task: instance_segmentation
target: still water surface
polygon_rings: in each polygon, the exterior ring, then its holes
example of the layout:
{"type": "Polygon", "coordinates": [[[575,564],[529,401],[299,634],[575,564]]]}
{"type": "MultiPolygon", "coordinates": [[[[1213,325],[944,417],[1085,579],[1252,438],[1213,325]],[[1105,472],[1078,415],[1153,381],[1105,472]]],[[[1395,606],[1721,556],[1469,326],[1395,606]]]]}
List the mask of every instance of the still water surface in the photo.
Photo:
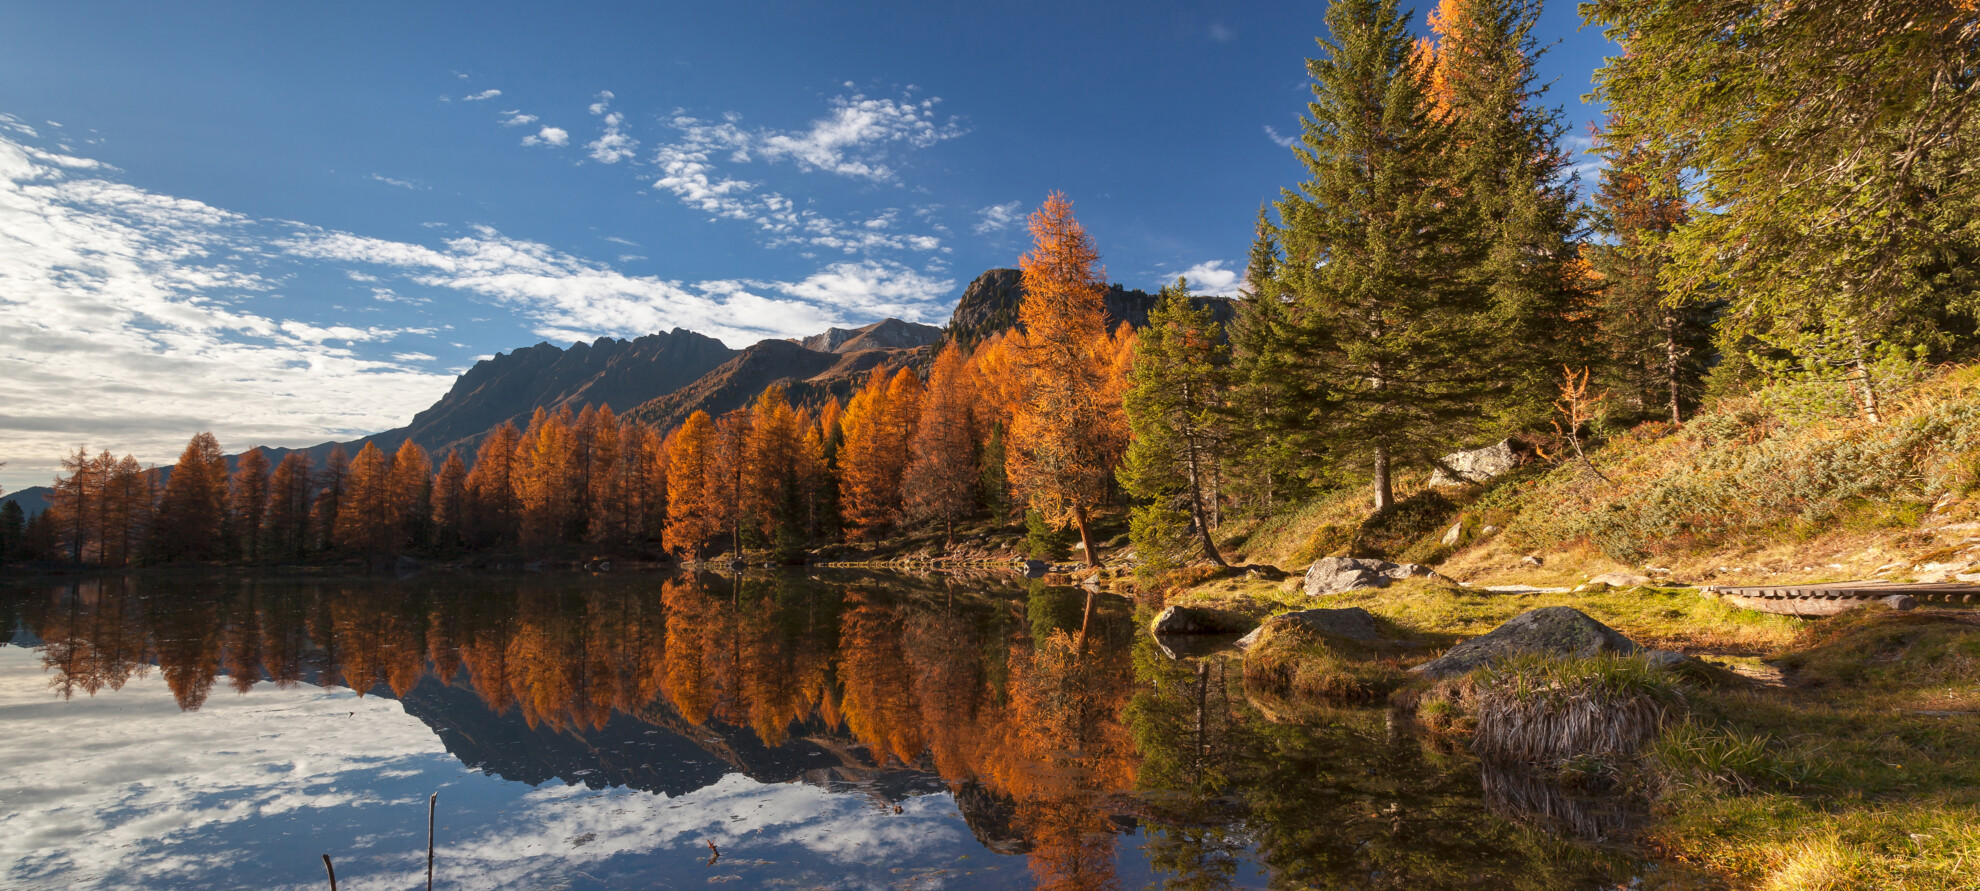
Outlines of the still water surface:
{"type": "Polygon", "coordinates": [[[0,592],[0,888],[326,888],[320,855],[331,855],[342,889],[424,887],[427,794],[438,791],[437,888],[1227,888],[1613,888],[1656,868],[1611,842],[1623,815],[1422,740],[1377,708],[1288,716],[1282,706],[1247,699],[1238,662],[1218,652],[1175,660],[1144,633],[1129,601],[1100,597],[1089,621],[1083,591],[986,578],[794,573],[762,576],[422,577],[407,581],[120,577],[0,592]]]}

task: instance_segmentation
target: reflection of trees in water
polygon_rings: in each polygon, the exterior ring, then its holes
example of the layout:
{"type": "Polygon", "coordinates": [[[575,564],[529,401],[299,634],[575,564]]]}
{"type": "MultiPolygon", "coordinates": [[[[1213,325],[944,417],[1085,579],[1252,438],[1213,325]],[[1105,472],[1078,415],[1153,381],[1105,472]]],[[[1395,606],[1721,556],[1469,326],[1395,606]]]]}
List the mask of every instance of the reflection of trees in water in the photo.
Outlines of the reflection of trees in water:
{"type": "Polygon", "coordinates": [[[615,579],[482,579],[438,584],[174,578],[110,578],[5,601],[44,642],[42,658],[56,687],[69,695],[116,688],[156,663],[183,708],[198,709],[222,674],[243,694],[258,681],[341,683],[365,695],[384,687],[402,700],[424,677],[471,691],[492,713],[518,714],[528,726],[578,734],[597,732],[618,712],[715,744],[741,727],[770,747],[799,736],[853,760],[861,750],[878,777],[890,763],[935,771],[959,796],[968,787],[978,815],[1020,836],[1044,885],[1087,888],[1110,886],[1117,825],[1105,795],[1133,781],[1135,750],[1119,717],[1134,678],[1125,647],[1133,629],[1117,600],[1100,612],[1083,653],[1074,644],[1088,604],[1084,592],[1037,587],[1026,600],[945,579],[827,584],[788,577],[675,576],[615,579]]]}
{"type": "Polygon", "coordinates": [[[1316,711],[1306,723],[1273,723],[1244,699],[1240,673],[1223,659],[1171,662],[1150,641],[1137,644],[1135,663],[1141,687],[1127,713],[1141,756],[1139,783],[1151,865],[1164,876],[1164,888],[1231,888],[1242,865],[1242,851],[1253,846],[1278,885],[1321,888],[1580,887],[1629,877],[1627,858],[1583,848],[1501,818],[1481,800],[1477,761],[1423,745],[1378,708],[1316,711]]]}
{"type": "Polygon", "coordinates": [[[1597,797],[1572,794],[1553,781],[1522,765],[1507,765],[1485,762],[1482,766],[1482,786],[1486,803],[1493,812],[1506,819],[1558,834],[1566,835],[1587,841],[1604,841],[1621,836],[1630,828],[1633,815],[1623,800],[1615,797],[1597,797]]]}

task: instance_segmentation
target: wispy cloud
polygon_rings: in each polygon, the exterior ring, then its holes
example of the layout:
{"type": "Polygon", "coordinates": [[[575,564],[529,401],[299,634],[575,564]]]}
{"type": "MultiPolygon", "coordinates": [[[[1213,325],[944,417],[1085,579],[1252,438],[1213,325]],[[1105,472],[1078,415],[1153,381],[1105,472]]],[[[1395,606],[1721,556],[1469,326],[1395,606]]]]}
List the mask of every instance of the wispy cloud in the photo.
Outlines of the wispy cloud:
{"type": "Polygon", "coordinates": [[[488,89],[473,94],[467,95],[462,97],[462,101],[483,101],[492,99],[502,96],[502,91],[498,89],[488,89]]]}
{"type": "Polygon", "coordinates": [[[569,143],[569,136],[567,131],[553,126],[543,126],[538,133],[524,137],[520,143],[525,146],[535,146],[542,145],[562,147],[569,143]]]}
{"type": "Polygon", "coordinates": [[[43,482],[54,473],[54,459],[80,442],[135,454],[145,461],[169,461],[190,434],[210,428],[231,448],[257,444],[299,445],[396,426],[444,392],[449,378],[372,353],[370,346],[418,336],[419,327],[367,327],[291,315],[299,308],[279,299],[294,270],[268,264],[267,230],[281,226],[102,178],[103,165],[41,151],[0,136],[0,227],[8,244],[0,259],[0,378],[8,381],[0,428],[8,430],[8,479],[43,482]]]}
{"type": "Polygon", "coordinates": [[[1214,22],[1207,28],[1207,36],[1213,41],[1219,43],[1230,43],[1236,40],[1236,32],[1222,22],[1214,22]]]}
{"type": "Polygon", "coordinates": [[[1295,141],[1294,137],[1282,135],[1278,130],[1268,124],[1263,126],[1263,131],[1273,143],[1277,144],[1282,148],[1290,149],[1295,141]]]}
{"type": "Polygon", "coordinates": [[[388,185],[410,190],[425,190],[427,187],[415,181],[385,176],[377,173],[371,173],[368,178],[388,185]]]}
{"type": "Polygon", "coordinates": [[[1014,200],[1007,203],[985,207],[977,211],[979,221],[972,230],[978,234],[988,234],[1006,230],[1023,221],[1025,217],[1022,211],[1022,201],[1014,200]]]}
{"type": "Polygon", "coordinates": [[[519,110],[508,110],[498,113],[505,117],[501,121],[501,125],[512,127],[529,125],[540,120],[537,116],[523,113],[519,110]]]}
{"type": "Polygon", "coordinates": [[[589,112],[596,116],[603,116],[603,131],[598,138],[587,144],[591,157],[601,163],[612,164],[632,158],[638,145],[637,141],[622,132],[623,114],[608,111],[610,101],[615,97],[611,91],[602,91],[595,102],[589,106],[589,112]]]}

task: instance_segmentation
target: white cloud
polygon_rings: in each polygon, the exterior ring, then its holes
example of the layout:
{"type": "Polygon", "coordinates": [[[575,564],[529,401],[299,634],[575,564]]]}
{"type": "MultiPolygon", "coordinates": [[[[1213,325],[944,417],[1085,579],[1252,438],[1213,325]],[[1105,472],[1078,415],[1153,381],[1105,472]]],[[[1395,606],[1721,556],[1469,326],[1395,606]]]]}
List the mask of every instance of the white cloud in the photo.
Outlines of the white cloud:
{"type": "Polygon", "coordinates": [[[607,90],[599,93],[596,100],[588,108],[589,113],[595,116],[604,114],[609,106],[610,101],[615,98],[615,94],[611,91],[607,90]]]}
{"type": "Polygon", "coordinates": [[[425,190],[427,187],[414,181],[390,177],[374,173],[367,178],[389,185],[410,190],[425,190]]]}
{"type": "Polygon", "coordinates": [[[598,138],[587,144],[591,157],[601,163],[612,164],[632,158],[639,142],[622,133],[620,128],[623,118],[621,114],[614,112],[606,115],[603,120],[604,130],[598,138]]]}
{"type": "Polygon", "coordinates": [[[1191,293],[1198,294],[1231,297],[1238,295],[1241,282],[1239,271],[1224,268],[1224,261],[1212,260],[1197,264],[1185,270],[1182,274],[1189,284],[1191,293]]]}
{"type": "Polygon", "coordinates": [[[271,223],[92,176],[99,165],[38,151],[0,136],[0,380],[7,381],[0,428],[7,431],[6,487],[46,483],[59,455],[84,442],[152,462],[169,462],[191,434],[209,429],[230,449],[256,444],[301,445],[397,426],[444,392],[450,380],[363,355],[357,346],[416,335],[412,328],[360,328],[332,319],[286,318],[296,307],[277,300],[290,276],[266,247],[271,223]]]}
{"type": "Polygon", "coordinates": [[[1291,148],[1296,140],[1292,137],[1281,135],[1274,127],[1268,124],[1263,127],[1264,132],[1272,142],[1278,145],[1282,148],[1291,148]]]}
{"type": "Polygon", "coordinates": [[[517,110],[500,111],[499,114],[506,116],[500,123],[504,126],[524,126],[536,122],[540,119],[536,115],[524,114],[517,110]]]}
{"type": "Polygon", "coordinates": [[[767,338],[801,336],[852,319],[870,320],[886,314],[916,321],[940,316],[954,284],[891,262],[838,263],[796,283],[723,280],[688,283],[651,276],[632,276],[534,242],[510,238],[481,227],[474,235],[447,240],[445,250],[337,232],[317,231],[279,245],[298,256],[390,269],[423,287],[459,290],[510,306],[532,320],[536,335],[561,340],[590,340],[600,336],[636,336],[677,327],[690,328],[739,346],[767,338]]]}
{"type": "Polygon", "coordinates": [[[889,182],[897,179],[895,172],[881,161],[880,147],[897,141],[920,149],[964,134],[964,129],[954,119],[938,123],[933,112],[938,99],[899,102],[889,99],[874,99],[857,94],[832,99],[833,111],[826,117],[813,122],[809,130],[794,132],[759,132],[755,138],[757,152],[767,160],[790,160],[803,169],[822,170],[846,176],[889,182]]]}
{"type": "Polygon", "coordinates": [[[482,101],[496,98],[502,95],[502,91],[495,89],[482,90],[483,91],[462,97],[462,101],[482,101]]]}
{"type": "Polygon", "coordinates": [[[1004,204],[985,207],[978,211],[979,222],[975,225],[974,230],[977,234],[988,234],[1008,229],[1027,218],[1022,211],[1023,205],[1021,201],[1014,200],[1004,204]]]}
{"type": "Polygon", "coordinates": [[[543,145],[556,146],[566,146],[569,140],[568,132],[560,128],[545,125],[538,133],[530,136],[524,137],[520,144],[527,146],[543,145]]]}

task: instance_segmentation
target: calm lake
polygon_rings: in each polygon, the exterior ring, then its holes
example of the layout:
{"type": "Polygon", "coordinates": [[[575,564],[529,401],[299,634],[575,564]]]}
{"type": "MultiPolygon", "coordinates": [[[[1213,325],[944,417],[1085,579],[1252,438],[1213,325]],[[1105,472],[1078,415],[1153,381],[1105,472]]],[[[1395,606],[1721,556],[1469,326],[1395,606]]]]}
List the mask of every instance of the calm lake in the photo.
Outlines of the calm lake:
{"type": "Polygon", "coordinates": [[[321,855],[331,855],[341,889],[424,888],[428,794],[437,792],[436,888],[786,887],[791,888],[1614,888],[1657,869],[1612,841],[1628,817],[1615,803],[1584,800],[1423,740],[1380,708],[1302,713],[1246,699],[1239,662],[1216,650],[1174,658],[1145,633],[1130,601],[1076,590],[999,578],[817,572],[759,575],[419,576],[407,581],[221,577],[116,577],[52,586],[0,585],[0,888],[328,888],[321,855]]]}

